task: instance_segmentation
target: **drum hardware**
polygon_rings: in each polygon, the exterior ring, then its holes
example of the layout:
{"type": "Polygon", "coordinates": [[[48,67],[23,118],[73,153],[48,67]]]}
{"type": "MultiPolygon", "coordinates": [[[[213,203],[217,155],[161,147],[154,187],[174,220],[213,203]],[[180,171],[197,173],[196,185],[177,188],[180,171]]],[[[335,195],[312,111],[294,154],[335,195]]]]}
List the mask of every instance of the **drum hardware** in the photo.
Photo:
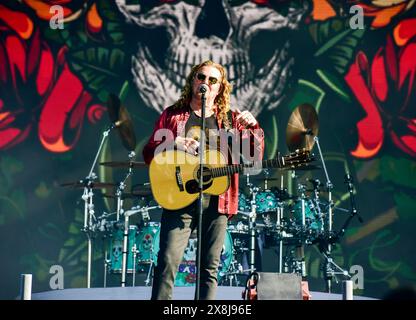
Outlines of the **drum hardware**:
{"type": "Polygon", "coordinates": [[[304,270],[306,269],[305,265],[305,261],[303,256],[301,257],[297,257],[296,254],[297,248],[289,248],[286,253],[284,259],[283,266],[284,264],[284,273],[295,273],[301,275],[303,275],[304,270]]]}
{"type": "MultiPolygon", "coordinates": [[[[151,186],[150,188],[150,183],[146,183],[142,184],[135,185],[131,188],[131,192],[125,192],[121,194],[121,198],[124,199],[144,198],[152,195],[151,186]]],[[[104,194],[101,196],[109,198],[116,198],[117,196],[118,195],[108,194],[104,194]]]]}
{"type": "Polygon", "coordinates": [[[249,185],[251,196],[251,203],[250,201],[251,208],[249,220],[249,232],[250,236],[249,257],[249,268],[251,272],[255,272],[255,252],[256,230],[256,219],[257,215],[256,210],[257,206],[256,205],[256,196],[259,190],[259,188],[250,183],[249,185]]]}
{"type": "Polygon", "coordinates": [[[240,282],[238,278],[238,275],[245,275],[248,271],[249,270],[244,271],[242,265],[237,260],[234,254],[234,256],[231,262],[230,267],[228,271],[221,274],[222,278],[220,285],[224,285],[228,282],[228,286],[233,286],[234,281],[234,285],[238,287],[240,284],[240,282]]]}
{"type": "MultiPolygon", "coordinates": [[[[344,235],[347,228],[352,219],[353,219],[356,215],[360,223],[364,223],[362,217],[359,215],[355,205],[354,189],[351,177],[348,172],[345,176],[344,181],[347,185],[348,190],[350,195],[350,203],[351,207],[349,216],[344,223],[339,232],[329,231],[327,234],[323,233],[319,239],[319,248],[321,253],[325,258],[322,269],[323,269],[324,277],[328,284],[330,284],[333,278],[338,283],[336,276],[341,275],[346,279],[351,279],[351,275],[347,271],[343,269],[335,263],[331,256],[331,245],[332,245],[340,241],[341,237],[344,235]]],[[[337,208],[344,211],[347,209],[337,208]]],[[[329,290],[331,289],[330,285],[329,290]]]]}
{"type": "MultiPolygon", "coordinates": [[[[128,157],[131,163],[135,157],[135,155],[136,139],[130,115],[125,107],[121,105],[120,99],[116,95],[110,94],[107,101],[108,113],[110,120],[118,130],[119,135],[124,146],[129,152],[128,157]]],[[[121,196],[126,186],[126,182],[132,173],[132,167],[129,167],[125,178],[120,182],[116,191],[117,204],[116,211],[116,220],[119,221],[120,215],[123,215],[123,200],[121,196]]],[[[125,280],[127,260],[127,240],[129,229],[128,220],[130,215],[126,213],[125,218],[123,246],[122,273],[122,277],[121,284],[123,288],[125,285],[125,280]]]]}
{"type": "MultiPolygon", "coordinates": [[[[114,183],[97,182],[85,180],[80,180],[75,182],[71,182],[61,183],[60,186],[65,187],[70,187],[73,189],[78,189],[88,187],[86,188],[95,189],[102,189],[111,187],[115,187],[118,186],[114,183]]],[[[96,179],[96,175],[92,178],[96,179]]]]}
{"type": "MultiPolygon", "coordinates": [[[[277,232],[279,232],[283,231],[282,224],[284,218],[283,214],[284,212],[283,201],[282,192],[284,192],[284,179],[283,174],[281,174],[280,185],[280,189],[278,189],[278,201],[276,210],[277,218],[277,222],[276,226],[277,232]]],[[[280,239],[279,244],[279,273],[282,273],[283,267],[283,239],[280,239]]]]}
{"type": "Polygon", "coordinates": [[[147,168],[148,166],[145,162],[141,162],[130,160],[128,161],[117,161],[105,162],[101,162],[100,165],[109,167],[118,168],[147,168]]]}
{"type": "MultiPolygon", "coordinates": [[[[86,178],[77,182],[66,183],[61,185],[68,187],[85,189],[81,198],[84,202],[84,221],[82,231],[86,233],[87,237],[87,248],[88,252],[87,265],[87,288],[91,287],[92,240],[97,231],[108,232],[113,232],[117,238],[119,231],[123,231],[122,239],[123,243],[121,251],[123,260],[121,269],[122,277],[122,286],[125,286],[125,275],[127,266],[127,239],[130,232],[137,231],[129,226],[128,220],[130,215],[140,212],[141,208],[133,208],[125,212],[123,210],[123,200],[130,195],[123,195],[127,179],[132,175],[132,168],[145,167],[144,163],[134,161],[135,154],[136,140],[131,119],[125,107],[121,105],[119,98],[111,93],[107,101],[107,109],[111,124],[103,133],[99,146],[89,172],[86,178]],[[103,148],[105,142],[110,133],[113,129],[117,129],[119,135],[124,146],[129,152],[128,156],[129,161],[121,163],[117,162],[105,162],[101,164],[106,166],[128,168],[128,171],[124,179],[117,185],[113,183],[96,182],[97,176],[94,172],[95,166],[103,148]],[[94,194],[93,189],[104,189],[110,187],[117,187],[113,197],[117,198],[117,207],[115,213],[105,213],[101,216],[97,218],[95,215],[93,198],[94,194]],[[108,218],[114,214],[116,217],[116,221],[109,221],[108,218]],[[124,224],[119,218],[124,215],[124,224]]],[[[104,286],[106,286],[107,278],[107,271],[116,270],[116,261],[109,258],[107,249],[104,249],[104,286]]],[[[141,190],[137,190],[137,194],[132,193],[135,196],[147,196],[149,192],[145,194],[141,190]]],[[[116,247],[111,247],[115,252],[119,252],[116,247]]],[[[115,254],[111,251],[110,252],[112,258],[115,254]]],[[[146,210],[147,215],[146,218],[150,218],[146,210]]],[[[134,235],[130,238],[135,239],[134,235]]],[[[105,193],[104,196],[110,196],[105,193]]],[[[152,208],[146,208],[147,211],[152,208]]]]}
{"type": "Polygon", "coordinates": [[[96,231],[105,228],[106,221],[104,218],[113,214],[107,214],[101,217],[96,218],[95,213],[93,199],[94,194],[93,189],[103,189],[116,186],[116,183],[96,182],[97,176],[93,171],[104,142],[109,133],[114,128],[112,127],[105,131],[93,164],[87,177],[83,180],[72,182],[61,183],[60,186],[65,187],[69,187],[73,189],[84,189],[83,194],[81,197],[84,202],[84,221],[82,231],[87,235],[87,288],[90,288],[91,284],[91,275],[92,253],[92,239],[96,231]]]}
{"type": "Polygon", "coordinates": [[[92,254],[92,234],[91,227],[93,223],[94,215],[93,193],[94,181],[98,176],[93,172],[105,141],[107,138],[111,130],[112,130],[117,126],[113,122],[108,129],[103,132],[102,138],[100,144],[89,173],[83,182],[85,185],[83,194],[81,198],[84,202],[84,223],[82,231],[86,233],[87,239],[87,288],[91,288],[91,276],[92,254]]]}
{"type": "Polygon", "coordinates": [[[129,147],[130,150],[134,150],[135,146],[135,139],[130,118],[125,108],[121,109],[118,98],[111,94],[107,102],[111,124],[107,129],[103,131],[101,140],[99,146],[87,177],[83,180],[72,186],[77,187],[83,187],[84,189],[82,197],[81,197],[84,202],[84,221],[82,231],[86,233],[87,239],[87,288],[91,288],[91,275],[92,253],[92,239],[94,231],[92,229],[94,221],[95,222],[93,198],[93,189],[107,187],[103,185],[99,185],[99,182],[95,182],[97,176],[94,171],[98,158],[101,153],[104,143],[110,133],[113,129],[117,128],[124,144],[129,147]]]}
{"type": "Polygon", "coordinates": [[[137,249],[136,244],[135,242],[131,250],[131,251],[133,255],[133,265],[132,282],[132,287],[136,286],[135,285],[136,268],[136,263],[137,249]]]}
{"type": "Polygon", "coordinates": [[[264,190],[268,190],[268,182],[267,184],[270,174],[270,170],[268,169],[263,169],[264,175],[265,175],[264,184],[264,190]]]}
{"type": "MultiPolygon", "coordinates": [[[[333,208],[332,193],[333,185],[329,177],[328,173],[323,156],[319,141],[319,138],[315,135],[314,140],[318,149],[324,172],[326,179],[326,187],[328,194],[328,227],[327,225],[328,232],[328,236],[331,237],[333,225],[333,208]]],[[[326,246],[326,250],[321,252],[325,258],[326,271],[324,275],[326,283],[327,291],[330,294],[332,290],[332,281],[334,274],[332,268],[333,261],[331,257],[332,245],[330,240],[326,246]]]]}
{"type": "MultiPolygon", "coordinates": [[[[150,220],[149,213],[148,215],[148,210],[151,210],[156,208],[160,208],[159,206],[149,207],[143,207],[143,208],[139,206],[135,207],[132,207],[131,209],[124,212],[124,225],[123,240],[122,263],[122,264],[121,286],[125,288],[126,278],[127,265],[128,251],[128,247],[129,225],[129,218],[133,215],[139,213],[139,212],[143,214],[147,217],[149,217],[148,220],[150,220]]],[[[135,258],[134,260],[133,268],[133,272],[134,274],[136,269],[135,264],[135,258]]],[[[136,244],[132,245],[135,246],[136,244]]]]}
{"type": "Polygon", "coordinates": [[[104,251],[104,274],[103,287],[106,288],[107,283],[107,279],[108,267],[111,263],[111,261],[108,257],[108,252],[106,248],[104,251]]]}
{"type": "MultiPolygon", "coordinates": [[[[301,164],[303,165],[299,165],[296,169],[296,171],[304,171],[321,170],[322,168],[322,167],[318,165],[310,164],[301,164]]],[[[294,170],[290,168],[284,168],[286,169],[281,169],[284,170],[294,170]]]]}
{"type": "MultiPolygon", "coordinates": [[[[325,280],[329,293],[331,290],[331,282],[333,274],[333,266],[331,256],[331,242],[336,241],[333,234],[333,220],[332,185],[325,164],[318,137],[319,124],[317,114],[314,108],[308,104],[302,104],[293,111],[289,119],[286,131],[286,141],[289,151],[304,148],[311,151],[315,143],[317,145],[322,166],[308,164],[295,170],[310,170],[323,169],[326,177],[326,190],[328,194],[328,206],[323,211],[321,208],[321,202],[319,197],[320,187],[325,186],[318,180],[307,180],[313,185],[313,189],[306,189],[306,186],[297,182],[297,177],[296,172],[292,170],[291,180],[288,180],[288,186],[294,181],[298,198],[293,200],[291,207],[293,218],[286,218],[278,220],[276,228],[278,229],[277,235],[279,242],[279,260],[282,261],[281,257],[283,250],[283,243],[287,243],[293,249],[288,249],[284,258],[283,265],[284,272],[297,272],[306,278],[306,270],[304,252],[305,245],[318,243],[321,252],[325,254],[325,280]],[[313,196],[310,198],[304,193],[307,191],[313,191],[313,196]]],[[[279,262],[279,271],[283,270],[279,262]]]]}
{"type": "Polygon", "coordinates": [[[316,210],[316,213],[320,222],[320,232],[324,232],[324,214],[321,209],[321,204],[319,195],[320,191],[320,187],[325,186],[318,180],[320,179],[307,179],[313,186],[313,197],[312,201],[316,210]]]}
{"type": "MultiPolygon", "coordinates": [[[[116,212],[116,221],[119,221],[121,215],[124,215],[124,227],[123,240],[122,263],[122,267],[121,286],[125,288],[126,279],[127,257],[127,243],[129,228],[129,216],[136,213],[134,206],[131,210],[124,212],[122,195],[126,186],[126,182],[132,174],[132,169],[133,168],[129,167],[125,176],[123,180],[119,184],[115,194],[117,199],[116,212]]],[[[134,151],[130,151],[128,156],[131,161],[136,155],[134,151]]]]}
{"type": "MultiPolygon", "coordinates": [[[[116,219],[119,220],[120,215],[124,214],[123,213],[123,202],[122,195],[126,186],[126,182],[128,179],[132,174],[132,167],[129,167],[125,176],[123,180],[120,182],[118,187],[116,191],[117,207],[116,209],[117,215],[116,219]]],[[[128,155],[128,159],[129,158],[131,162],[135,157],[136,155],[134,151],[130,151],[128,155]]]]}
{"type": "MultiPolygon", "coordinates": [[[[145,286],[150,286],[151,280],[152,272],[154,265],[154,261],[152,260],[150,265],[148,269],[147,276],[144,282],[145,282],[145,286]]],[[[150,253],[153,254],[153,249],[151,249],[150,253]]]]}

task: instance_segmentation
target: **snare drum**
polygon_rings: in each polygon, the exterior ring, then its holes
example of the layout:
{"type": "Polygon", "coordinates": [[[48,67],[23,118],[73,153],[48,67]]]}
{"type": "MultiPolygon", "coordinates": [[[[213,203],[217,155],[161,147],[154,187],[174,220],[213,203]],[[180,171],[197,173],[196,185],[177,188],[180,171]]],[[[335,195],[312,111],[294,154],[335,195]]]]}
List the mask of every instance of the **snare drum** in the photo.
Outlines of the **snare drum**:
{"type": "MultiPolygon", "coordinates": [[[[187,247],[185,248],[184,255],[178,269],[174,284],[176,286],[194,286],[196,281],[196,260],[197,240],[196,231],[190,236],[187,247]]],[[[221,253],[220,262],[218,270],[218,284],[221,279],[229,269],[231,265],[233,258],[233,240],[230,234],[227,229],[225,237],[223,248],[221,253]]],[[[155,236],[154,255],[153,260],[154,258],[155,265],[157,265],[157,255],[159,251],[160,229],[155,236]]]]}

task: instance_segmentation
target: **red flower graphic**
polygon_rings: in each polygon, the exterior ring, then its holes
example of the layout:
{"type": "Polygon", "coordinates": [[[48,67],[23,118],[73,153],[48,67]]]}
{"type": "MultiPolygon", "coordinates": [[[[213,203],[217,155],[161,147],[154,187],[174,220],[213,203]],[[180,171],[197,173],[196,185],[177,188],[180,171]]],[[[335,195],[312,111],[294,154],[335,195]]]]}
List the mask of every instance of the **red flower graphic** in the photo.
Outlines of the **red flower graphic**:
{"type": "Polygon", "coordinates": [[[94,117],[90,121],[95,122],[102,114],[103,107],[99,105],[90,106],[92,99],[91,95],[84,90],[81,82],[70,70],[65,60],[66,47],[61,48],[55,57],[47,43],[40,38],[39,31],[33,28],[33,23],[25,14],[11,10],[4,6],[0,5],[0,133],[0,149],[9,148],[23,141],[31,131],[33,127],[37,128],[40,141],[47,150],[54,152],[65,152],[73,148],[79,138],[84,118],[88,107],[93,108],[93,112],[88,111],[88,116],[94,117]]]}
{"type": "MultiPolygon", "coordinates": [[[[416,19],[411,19],[403,22],[401,33],[406,40],[400,43],[400,48],[395,44],[391,36],[387,37],[386,45],[378,50],[370,64],[365,53],[359,52],[354,63],[346,74],[345,79],[367,115],[357,123],[359,141],[355,150],[350,153],[354,156],[360,158],[367,158],[377,155],[387,135],[398,148],[412,157],[416,157],[416,87],[415,83],[416,77],[416,39],[415,35],[416,19]],[[413,29],[411,36],[402,29],[404,25],[413,29]]],[[[396,32],[396,42],[398,37],[396,32]]]]}

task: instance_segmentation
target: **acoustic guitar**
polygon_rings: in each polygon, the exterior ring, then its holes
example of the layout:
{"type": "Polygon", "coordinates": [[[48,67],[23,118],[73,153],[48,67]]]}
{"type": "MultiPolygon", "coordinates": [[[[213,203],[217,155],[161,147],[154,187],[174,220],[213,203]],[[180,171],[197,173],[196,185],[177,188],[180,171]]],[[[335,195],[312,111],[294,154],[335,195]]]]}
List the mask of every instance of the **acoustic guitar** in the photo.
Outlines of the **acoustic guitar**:
{"type": "MultiPolygon", "coordinates": [[[[162,207],[169,210],[175,210],[183,208],[191,204],[198,198],[199,194],[200,164],[199,157],[192,155],[183,151],[173,150],[169,150],[156,154],[149,166],[149,175],[151,187],[154,199],[162,207]]],[[[244,164],[235,164],[229,165],[221,152],[214,150],[208,150],[204,153],[203,180],[203,193],[214,195],[219,195],[227,191],[229,184],[229,179],[233,174],[243,172],[244,169],[280,168],[295,169],[304,165],[313,160],[308,150],[298,150],[287,155],[283,156],[278,155],[275,159],[266,160],[244,164]]]]}

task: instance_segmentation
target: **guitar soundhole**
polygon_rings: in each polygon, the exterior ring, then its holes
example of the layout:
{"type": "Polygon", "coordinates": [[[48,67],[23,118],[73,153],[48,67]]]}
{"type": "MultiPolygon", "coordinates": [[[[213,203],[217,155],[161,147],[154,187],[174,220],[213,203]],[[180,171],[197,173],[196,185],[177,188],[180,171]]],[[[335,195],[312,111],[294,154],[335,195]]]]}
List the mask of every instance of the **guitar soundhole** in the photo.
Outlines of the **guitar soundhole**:
{"type": "MultiPolygon", "coordinates": [[[[199,185],[198,181],[194,180],[190,180],[185,183],[185,188],[187,193],[191,194],[195,194],[199,192],[199,185]]],[[[203,190],[205,190],[212,186],[212,181],[210,181],[208,182],[203,184],[203,190]]]]}
{"type": "MultiPolygon", "coordinates": [[[[194,180],[190,180],[185,183],[185,187],[186,191],[190,194],[194,194],[199,192],[199,184],[200,172],[199,167],[197,167],[194,172],[194,180]]],[[[211,171],[209,167],[204,167],[203,170],[204,173],[203,178],[203,190],[205,190],[211,187],[213,180],[211,171]]]]}

